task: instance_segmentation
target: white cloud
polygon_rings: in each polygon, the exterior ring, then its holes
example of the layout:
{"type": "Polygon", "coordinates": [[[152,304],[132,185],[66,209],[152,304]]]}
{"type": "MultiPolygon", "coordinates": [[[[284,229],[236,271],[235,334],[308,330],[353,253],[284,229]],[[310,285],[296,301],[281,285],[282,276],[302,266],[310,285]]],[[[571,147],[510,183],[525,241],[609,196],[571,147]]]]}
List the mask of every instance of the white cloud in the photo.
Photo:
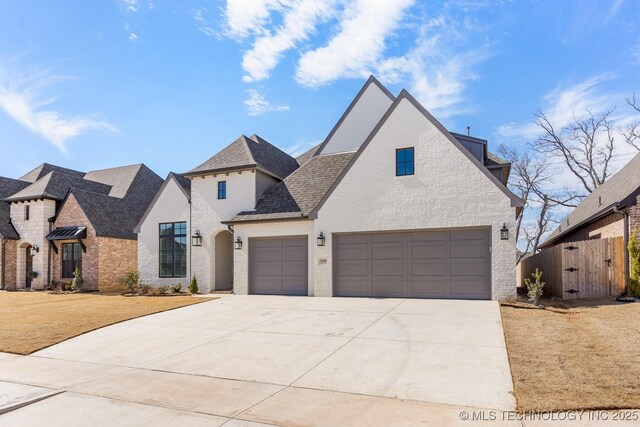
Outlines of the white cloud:
{"type": "Polygon", "coordinates": [[[128,39],[132,42],[136,42],[138,39],[139,38],[137,34],[132,32],[131,34],[130,32],[128,39]]]}
{"type": "MultiPolygon", "coordinates": [[[[557,87],[543,97],[542,109],[553,125],[559,128],[568,125],[573,119],[575,114],[580,114],[590,109],[594,114],[602,112],[614,105],[617,99],[624,99],[620,95],[603,92],[600,85],[616,77],[611,73],[603,73],[587,79],[567,88],[557,87]]],[[[530,141],[540,135],[540,128],[533,122],[528,123],[507,123],[498,127],[498,134],[503,137],[521,139],[530,141]]]]}
{"type": "Polygon", "coordinates": [[[208,37],[212,37],[217,35],[217,34],[212,25],[207,17],[208,11],[207,9],[199,9],[194,11],[193,19],[197,26],[198,30],[208,37]]]}
{"type": "Polygon", "coordinates": [[[51,108],[45,108],[55,102],[55,99],[43,99],[42,90],[60,78],[44,75],[42,73],[27,77],[23,75],[18,79],[10,77],[6,72],[0,72],[0,107],[5,113],[22,126],[34,133],[46,139],[64,153],[67,140],[88,130],[95,129],[118,130],[107,121],[95,115],[75,116],[67,116],[51,108]]]}
{"type": "Polygon", "coordinates": [[[260,93],[257,90],[251,89],[247,91],[249,96],[244,102],[250,116],[257,116],[262,115],[268,112],[274,112],[289,111],[289,105],[278,105],[272,104],[260,93]]]}
{"type": "Polygon", "coordinates": [[[355,0],[347,5],[340,19],[338,32],[325,46],[309,51],[302,55],[298,64],[295,77],[297,82],[304,86],[314,87],[322,85],[341,78],[366,77],[381,58],[385,50],[387,39],[399,25],[407,9],[413,5],[414,0],[355,0]]]}
{"type": "Polygon", "coordinates": [[[137,0],[121,0],[121,3],[124,9],[128,12],[136,12],[138,11],[139,1],[137,0]]]}
{"type": "Polygon", "coordinates": [[[299,0],[293,2],[283,14],[283,24],[276,29],[274,34],[269,33],[257,38],[254,42],[252,49],[246,52],[243,57],[242,66],[247,74],[243,77],[243,81],[248,82],[258,81],[269,77],[270,72],[275,68],[284,52],[295,47],[297,43],[306,40],[320,22],[325,21],[333,15],[337,2],[333,0],[322,1],[312,0],[299,0]]]}
{"type": "Polygon", "coordinates": [[[266,30],[265,27],[269,22],[269,18],[272,10],[281,8],[281,4],[279,0],[228,0],[224,14],[226,23],[225,30],[226,35],[237,40],[241,40],[252,34],[264,34],[266,30]]]}

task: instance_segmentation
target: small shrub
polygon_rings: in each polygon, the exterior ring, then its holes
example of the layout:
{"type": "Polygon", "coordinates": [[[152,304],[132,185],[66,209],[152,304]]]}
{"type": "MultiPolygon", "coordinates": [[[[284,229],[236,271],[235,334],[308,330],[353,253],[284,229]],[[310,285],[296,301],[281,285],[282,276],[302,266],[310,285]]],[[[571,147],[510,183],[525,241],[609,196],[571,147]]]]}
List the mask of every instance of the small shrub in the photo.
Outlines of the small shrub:
{"type": "Polygon", "coordinates": [[[152,286],[147,284],[144,284],[140,283],[138,287],[138,293],[141,295],[145,295],[149,294],[152,290],[152,286]]]}
{"type": "Polygon", "coordinates": [[[30,271],[29,274],[30,277],[34,279],[38,277],[38,272],[34,271],[30,271]]]}
{"type": "Polygon", "coordinates": [[[193,275],[193,277],[190,283],[189,288],[189,292],[193,294],[197,294],[198,292],[198,287],[197,280],[195,275],[193,275]]]}
{"type": "Polygon", "coordinates": [[[71,290],[80,292],[83,290],[84,280],[82,274],[82,272],[77,265],[73,272],[73,277],[74,277],[71,283],[71,290]]]}
{"type": "Polygon", "coordinates": [[[163,285],[164,286],[159,286],[157,289],[158,294],[160,295],[164,295],[169,294],[171,289],[169,286],[163,285]]]}
{"type": "Polygon", "coordinates": [[[139,271],[134,269],[129,269],[125,275],[124,280],[124,285],[127,292],[131,293],[135,293],[138,291],[139,281],[139,271]]]}
{"type": "Polygon", "coordinates": [[[629,239],[628,248],[631,266],[630,271],[628,294],[634,297],[640,297],[640,245],[637,238],[638,230],[635,228],[629,239]]]}
{"type": "Polygon", "coordinates": [[[179,282],[171,287],[172,292],[175,293],[180,293],[182,290],[182,286],[179,282]]]}
{"type": "Polygon", "coordinates": [[[64,283],[61,287],[61,291],[72,291],[73,289],[72,282],[66,282],[68,283],[64,283]]]}
{"type": "Polygon", "coordinates": [[[541,281],[542,276],[543,272],[536,268],[535,272],[532,273],[533,281],[527,277],[524,281],[527,288],[527,295],[530,303],[537,305],[540,298],[543,294],[543,290],[545,283],[541,281]]]}

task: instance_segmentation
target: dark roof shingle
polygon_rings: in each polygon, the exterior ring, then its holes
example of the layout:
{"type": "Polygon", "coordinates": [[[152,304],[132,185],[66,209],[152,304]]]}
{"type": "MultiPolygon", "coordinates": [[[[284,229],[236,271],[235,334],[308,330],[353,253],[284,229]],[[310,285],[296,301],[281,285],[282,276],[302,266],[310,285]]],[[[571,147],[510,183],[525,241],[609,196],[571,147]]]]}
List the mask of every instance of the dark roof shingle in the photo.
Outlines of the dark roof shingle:
{"type": "Polygon", "coordinates": [[[242,135],[229,145],[209,159],[195,168],[186,173],[186,175],[197,175],[201,173],[212,172],[237,168],[248,167],[259,167],[272,174],[282,179],[298,168],[298,164],[294,158],[255,134],[250,138],[242,135]]]}
{"type": "Polygon", "coordinates": [[[111,190],[111,186],[93,181],[86,180],[81,177],[55,171],[52,171],[20,191],[3,200],[9,201],[32,200],[32,199],[45,198],[57,200],[63,200],[70,189],[75,188],[102,194],[108,194],[111,190]]]}
{"type": "Polygon", "coordinates": [[[305,164],[263,195],[258,202],[255,210],[240,212],[231,222],[272,219],[300,218],[309,215],[322,199],[345,168],[353,156],[353,152],[331,154],[313,157],[305,164]]]}
{"type": "Polygon", "coordinates": [[[26,174],[19,178],[19,180],[28,182],[33,183],[45,176],[51,172],[55,172],[62,173],[82,178],[86,173],[78,171],[46,163],[43,163],[37,167],[26,174]]]}
{"type": "Polygon", "coordinates": [[[0,177],[0,239],[4,238],[11,239],[18,239],[19,236],[12,224],[10,220],[10,204],[3,201],[2,200],[29,186],[29,182],[2,177],[0,177]]]}
{"type": "Polygon", "coordinates": [[[320,143],[310,149],[302,154],[296,157],[296,161],[298,162],[299,166],[303,165],[313,157],[314,157],[319,150],[319,149],[322,145],[322,143],[320,143]]]}

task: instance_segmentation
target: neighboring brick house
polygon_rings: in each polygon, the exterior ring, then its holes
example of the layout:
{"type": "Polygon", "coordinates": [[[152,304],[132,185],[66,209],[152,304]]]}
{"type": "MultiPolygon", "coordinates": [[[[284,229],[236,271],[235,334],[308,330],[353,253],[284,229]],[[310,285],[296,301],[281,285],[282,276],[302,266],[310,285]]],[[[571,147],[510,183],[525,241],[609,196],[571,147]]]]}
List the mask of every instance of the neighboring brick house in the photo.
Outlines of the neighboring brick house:
{"type": "Polygon", "coordinates": [[[625,228],[629,234],[635,230],[640,230],[640,153],[602,185],[589,194],[552,233],[540,247],[545,248],[568,242],[625,236],[625,228]]]}
{"type": "Polygon", "coordinates": [[[449,132],[405,90],[396,97],[374,78],[369,78],[322,144],[295,159],[256,135],[239,138],[210,159],[182,176],[191,179],[190,192],[182,191],[178,182],[169,180],[138,227],[140,253],[148,254],[138,263],[148,282],[162,285],[167,280],[185,280],[188,275],[196,275],[202,293],[231,287],[236,294],[266,294],[339,296],[495,299],[515,297],[515,238],[509,233],[525,203],[505,188],[511,165],[488,152],[486,140],[449,132]],[[192,242],[185,256],[184,242],[192,242]],[[173,206],[174,214],[168,215],[167,206],[173,206]]]}
{"type": "Polygon", "coordinates": [[[1,270],[4,289],[43,289],[49,284],[70,282],[76,266],[82,270],[85,290],[111,291],[121,289],[124,275],[128,269],[137,267],[137,235],[132,231],[162,183],[162,179],[142,164],[95,171],[86,173],[44,164],[16,180],[0,178],[0,196],[3,200],[0,209],[0,234],[2,238],[1,270]]]}

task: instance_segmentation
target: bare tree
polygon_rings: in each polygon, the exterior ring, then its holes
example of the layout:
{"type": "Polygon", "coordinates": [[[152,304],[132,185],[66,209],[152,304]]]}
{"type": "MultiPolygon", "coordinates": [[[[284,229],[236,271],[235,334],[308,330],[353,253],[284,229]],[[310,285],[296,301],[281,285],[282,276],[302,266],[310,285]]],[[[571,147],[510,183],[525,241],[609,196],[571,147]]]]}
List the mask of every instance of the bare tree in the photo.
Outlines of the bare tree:
{"type": "MultiPolygon", "coordinates": [[[[640,120],[636,120],[619,130],[626,142],[635,148],[640,151],[640,120]]],[[[635,94],[633,94],[626,99],[627,104],[634,110],[640,114],[640,101],[636,100],[635,94]]]]}
{"type": "Polygon", "coordinates": [[[580,193],[566,189],[552,191],[546,188],[552,181],[553,174],[548,167],[546,156],[529,152],[520,152],[504,145],[499,148],[498,153],[511,163],[511,172],[509,180],[509,187],[517,195],[525,201],[525,206],[522,214],[518,217],[516,225],[516,240],[523,250],[517,262],[528,252],[537,252],[541,239],[560,219],[556,212],[558,207],[575,207],[582,197],[580,193]],[[535,220],[523,226],[524,215],[535,216],[535,220]]]}
{"type": "Polygon", "coordinates": [[[576,176],[586,191],[590,193],[605,182],[612,172],[610,162],[613,154],[614,144],[614,128],[610,116],[614,109],[610,109],[602,113],[596,114],[589,110],[582,116],[574,116],[570,123],[557,129],[543,111],[539,111],[536,115],[536,124],[542,128],[542,136],[531,145],[537,152],[562,159],[572,174],[576,176]]]}

